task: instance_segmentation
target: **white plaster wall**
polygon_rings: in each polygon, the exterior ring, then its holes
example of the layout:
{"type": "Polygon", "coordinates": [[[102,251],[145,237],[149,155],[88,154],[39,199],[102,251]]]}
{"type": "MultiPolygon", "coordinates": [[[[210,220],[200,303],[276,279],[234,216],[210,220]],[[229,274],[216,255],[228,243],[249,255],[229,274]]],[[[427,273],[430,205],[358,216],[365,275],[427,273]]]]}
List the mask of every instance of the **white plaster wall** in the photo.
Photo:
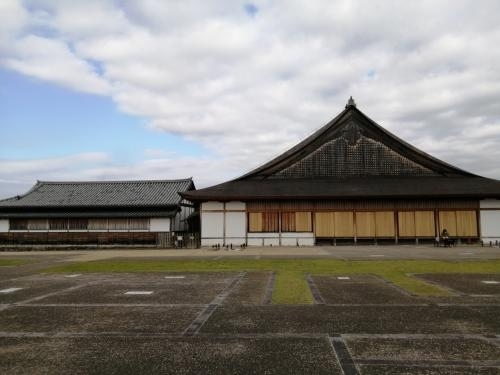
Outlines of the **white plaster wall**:
{"type": "Polygon", "coordinates": [[[9,230],[9,220],[2,220],[4,219],[0,220],[0,232],[8,232],[9,230]]]}
{"type": "Polygon", "coordinates": [[[494,199],[488,199],[484,200],[481,200],[480,203],[480,208],[496,208],[500,209],[500,200],[494,199]]]}
{"type": "Polygon", "coordinates": [[[311,238],[299,238],[299,246],[313,246],[315,245],[315,241],[314,237],[309,237],[311,238]]]}
{"type": "Polygon", "coordinates": [[[169,232],[170,230],[170,218],[151,218],[150,221],[150,231],[153,232],[169,232]]]}
{"type": "Polygon", "coordinates": [[[314,246],[314,236],[312,232],[303,233],[287,232],[282,233],[281,246],[297,246],[297,244],[300,246],[314,246]]]}
{"type": "Polygon", "coordinates": [[[286,238],[282,238],[281,241],[281,245],[284,246],[297,246],[298,240],[298,238],[294,238],[288,237],[286,238]]]}
{"type": "Polygon", "coordinates": [[[246,216],[245,212],[226,212],[226,237],[245,237],[246,231],[246,216]]]}
{"type": "Polygon", "coordinates": [[[222,243],[223,239],[224,216],[223,212],[205,212],[201,211],[201,238],[218,238],[217,243],[222,243]]]}
{"type": "Polygon", "coordinates": [[[282,234],[282,238],[313,238],[314,236],[315,235],[311,232],[283,232],[282,234]]]}
{"type": "Polygon", "coordinates": [[[201,210],[223,210],[223,204],[222,202],[210,201],[208,202],[203,202],[201,206],[201,210]]]}
{"type": "Polygon", "coordinates": [[[493,210],[489,211],[484,210],[480,211],[481,232],[481,236],[484,240],[488,240],[489,237],[496,240],[500,239],[500,210],[493,210]]]}
{"type": "Polygon", "coordinates": [[[263,246],[264,242],[262,238],[248,238],[247,241],[247,245],[250,246],[263,246]]]}
{"type": "Polygon", "coordinates": [[[210,246],[220,244],[222,247],[223,243],[222,238],[202,238],[201,241],[201,246],[210,246]]]}
{"type": "Polygon", "coordinates": [[[226,244],[231,244],[240,245],[245,243],[246,227],[246,212],[226,212],[226,238],[225,240],[226,244]]]}
{"type": "Polygon", "coordinates": [[[231,202],[227,202],[225,205],[226,210],[230,211],[239,210],[244,210],[246,209],[246,205],[244,202],[234,201],[229,201],[231,202]]]}
{"type": "Polygon", "coordinates": [[[248,233],[248,246],[279,246],[279,233],[271,232],[257,232],[253,233],[248,233]]]}
{"type": "Polygon", "coordinates": [[[248,238],[270,238],[274,237],[279,238],[279,233],[275,232],[251,232],[253,233],[248,233],[248,238]]]}
{"type": "Polygon", "coordinates": [[[265,238],[264,241],[264,246],[279,246],[279,238],[265,238]]]}

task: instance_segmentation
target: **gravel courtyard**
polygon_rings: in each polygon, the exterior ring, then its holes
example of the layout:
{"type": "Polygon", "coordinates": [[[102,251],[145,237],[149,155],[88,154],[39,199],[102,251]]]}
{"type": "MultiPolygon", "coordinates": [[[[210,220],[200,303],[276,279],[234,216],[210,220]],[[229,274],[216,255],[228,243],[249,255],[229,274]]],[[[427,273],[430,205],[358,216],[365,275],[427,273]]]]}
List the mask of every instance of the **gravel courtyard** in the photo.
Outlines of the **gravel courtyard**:
{"type": "MultiPolygon", "coordinates": [[[[250,271],[205,272],[95,273],[45,273],[36,264],[41,261],[36,256],[32,264],[0,268],[0,374],[126,374],[130,373],[211,374],[500,374],[500,274],[424,274],[415,276],[449,290],[451,295],[444,297],[416,296],[375,275],[305,275],[315,302],[310,305],[276,305],[272,301],[275,279],[274,272],[250,271]]],[[[61,263],[61,255],[44,258],[43,266],[61,263]]]]}

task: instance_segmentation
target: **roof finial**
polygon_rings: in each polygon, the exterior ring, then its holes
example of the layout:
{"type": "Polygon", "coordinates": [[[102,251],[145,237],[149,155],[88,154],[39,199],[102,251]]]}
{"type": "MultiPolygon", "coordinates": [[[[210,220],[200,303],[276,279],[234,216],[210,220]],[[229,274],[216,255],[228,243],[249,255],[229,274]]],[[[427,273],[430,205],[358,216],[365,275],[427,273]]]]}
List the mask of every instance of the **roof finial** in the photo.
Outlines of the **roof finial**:
{"type": "Polygon", "coordinates": [[[350,107],[351,106],[356,107],[356,104],[353,98],[352,97],[351,95],[347,103],[346,108],[350,107]]]}

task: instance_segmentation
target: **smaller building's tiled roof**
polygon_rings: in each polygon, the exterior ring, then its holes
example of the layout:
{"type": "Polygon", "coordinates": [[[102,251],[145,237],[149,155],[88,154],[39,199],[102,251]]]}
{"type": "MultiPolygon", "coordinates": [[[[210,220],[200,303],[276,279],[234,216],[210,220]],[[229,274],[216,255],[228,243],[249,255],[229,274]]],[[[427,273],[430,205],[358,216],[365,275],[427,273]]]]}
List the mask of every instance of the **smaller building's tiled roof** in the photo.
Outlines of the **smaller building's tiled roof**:
{"type": "Polygon", "coordinates": [[[154,180],[132,181],[112,181],[56,182],[38,181],[26,194],[6,199],[0,201],[0,212],[12,209],[38,209],[43,208],[52,209],[93,208],[112,209],[158,207],[164,208],[178,206],[183,198],[178,194],[194,189],[194,184],[191,178],[178,180],[154,180]]]}
{"type": "Polygon", "coordinates": [[[31,219],[62,218],[90,218],[94,219],[101,218],[145,218],[168,217],[174,217],[179,210],[177,209],[156,209],[145,209],[135,208],[120,210],[115,209],[97,210],[72,210],[68,209],[60,210],[49,210],[45,209],[37,210],[33,209],[29,210],[11,210],[7,212],[0,211],[0,219],[20,219],[27,218],[31,219]]]}

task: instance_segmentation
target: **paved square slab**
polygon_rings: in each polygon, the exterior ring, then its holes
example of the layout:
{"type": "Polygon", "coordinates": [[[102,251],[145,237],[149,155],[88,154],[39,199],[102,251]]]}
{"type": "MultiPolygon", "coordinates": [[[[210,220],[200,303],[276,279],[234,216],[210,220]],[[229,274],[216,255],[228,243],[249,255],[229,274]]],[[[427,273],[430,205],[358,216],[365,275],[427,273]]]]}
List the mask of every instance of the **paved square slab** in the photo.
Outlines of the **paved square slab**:
{"type": "Polygon", "coordinates": [[[2,289],[0,290],[0,294],[8,294],[24,289],[20,287],[11,287],[13,288],[2,289]]]}
{"type": "Polygon", "coordinates": [[[400,306],[331,306],[327,305],[305,306],[232,306],[220,306],[202,328],[201,332],[214,334],[233,333],[327,333],[331,335],[343,333],[469,333],[495,334],[500,331],[500,318],[497,307],[481,307],[475,308],[461,307],[415,306],[404,307],[400,306]]]}
{"type": "Polygon", "coordinates": [[[326,304],[421,304],[422,301],[405,293],[396,287],[376,277],[368,275],[351,275],[347,279],[334,276],[313,276],[313,279],[326,304]]]}
{"type": "Polygon", "coordinates": [[[0,372],[7,374],[27,373],[32,374],[150,374],[321,374],[341,374],[341,370],[333,357],[331,348],[326,339],[289,338],[283,339],[225,339],[203,338],[177,339],[134,337],[84,337],[80,338],[32,338],[28,339],[2,338],[0,345],[0,372]]]}
{"type": "Polygon", "coordinates": [[[500,360],[500,347],[484,339],[444,338],[419,338],[412,337],[407,339],[401,338],[347,338],[346,342],[350,352],[354,360],[361,359],[368,360],[372,359],[376,360],[407,361],[433,360],[448,361],[475,361],[500,360]]]}
{"type": "Polygon", "coordinates": [[[153,293],[153,291],[128,291],[123,294],[127,295],[152,295],[153,293]]]}
{"type": "Polygon", "coordinates": [[[63,290],[77,284],[72,280],[64,279],[47,281],[41,282],[36,279],[18,279],[18,280],[3,282],[0,283],[0,289],[5,290],[13,290],[13,292],[7,293],[0,293],[0,303],[12,303],[19,302],[50,293],[63,290]]]}
{"type": "Polygon", "coordinates": [[[146,306],[142,307],[136,306],[111,307],[101,306],[97,307],[89,306],[15,306],[0,312],[0,331],[5,332],[123,332],[128,333],[132,332],[165,333],[182,333],[187,326],[193,321],[203,308],[195,306],[190,307],[186,306],[178,307],[146,306]]]}
{"type": "Polygon", "coordinates": [[[500,295],[500,273],[498,274],[424,274],[416,275],[420,278],[436,283],[465,294],[480,295],[500,295]],[[490,281],[489,283],[485,283],[482,281],[490,281]],[[499,282],[497,283],[491,283],[491,281],[499,282]]]}
{"type": "Polygon", "coordinates": [[[494,368],[480,368],[469,366],[465,367],[461,366],[444,367],[437,364],[435,367],[429,366],[422,366],[418,367],[404,366],[378,365],[361,365],[361,375],[403,375],[401,374],[409,375],[498,375],[498,369],[494,368]]]}
{"type": "Polygon", "coordinates": [[[266,293],[266,289],[271,273],[261,272],[248,272],[245,276],[225,300],[224,303],[229,304],[262,305],[264,301],[266,293]]]}
{"type": "Polygon", "coordinates": [[[42,303],[64,303],[69,304],[84,303],[88,304],[97,303],[119,303],[186,304],[208,304],[235,278],[237,274],[219,273],[192,275],[187,276],[183,279],[165,279],[165,274],[149,274],[141,276],[128,274],[121,278],[111,277],[105,275],[101,281],[77,290],[65,292],[44,299],[42,303]],[[151,291],[151,294],[127,293],[132,291],[151,291]]]}

